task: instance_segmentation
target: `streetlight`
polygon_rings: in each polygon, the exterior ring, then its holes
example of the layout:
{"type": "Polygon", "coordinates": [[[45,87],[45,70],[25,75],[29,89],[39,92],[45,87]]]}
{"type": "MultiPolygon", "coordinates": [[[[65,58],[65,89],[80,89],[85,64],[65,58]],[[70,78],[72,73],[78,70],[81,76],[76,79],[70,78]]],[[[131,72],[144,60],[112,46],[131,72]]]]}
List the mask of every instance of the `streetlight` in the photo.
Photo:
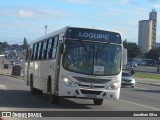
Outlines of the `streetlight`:
{"type": "Polygon", "coordinates": [[[47,25],[45,25],[45,36],[47,33],[47,25]]]}

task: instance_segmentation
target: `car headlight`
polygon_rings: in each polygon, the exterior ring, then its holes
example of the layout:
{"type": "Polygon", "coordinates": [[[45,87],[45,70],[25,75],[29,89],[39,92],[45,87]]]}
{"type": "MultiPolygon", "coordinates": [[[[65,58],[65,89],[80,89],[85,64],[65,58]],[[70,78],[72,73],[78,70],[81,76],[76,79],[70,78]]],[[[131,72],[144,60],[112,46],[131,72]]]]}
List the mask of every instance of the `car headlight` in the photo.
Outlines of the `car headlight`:
{"type": "Polygon", "coordinates": [[[64,83],[68,86],[75,86],[75,85],[69,78],[65,77],[64,79],[64,83]]]}
{"type": "Polygon", "coordinates": [[[119,86],[119,82],[117,81],[113,83],[108,87],[106,88],[109,90],[113,90],[118,88],[119,86]]]}

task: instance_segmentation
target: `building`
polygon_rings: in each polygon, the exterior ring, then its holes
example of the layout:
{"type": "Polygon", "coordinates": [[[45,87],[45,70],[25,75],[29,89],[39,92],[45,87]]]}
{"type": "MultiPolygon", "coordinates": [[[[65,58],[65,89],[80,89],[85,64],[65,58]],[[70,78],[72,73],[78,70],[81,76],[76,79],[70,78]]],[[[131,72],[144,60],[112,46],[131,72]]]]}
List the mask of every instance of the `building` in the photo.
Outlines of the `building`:
{"type": "Polygon", "coordinates": [[[152,48],[155,48],[156,46],[156,35],[157,21],[157,13],[155,9],[153,9],[152,12],[149,13],[149,20],[152,20],[152,48]]]}
{"type": "Polygon", "coordinates": [[[152,12],[149,13],[149,20],[143,20],[139,21],[139,25],[138,40],[138,45],[140,49],[140,50],[142,53],[146,53],[150,51],[149,50],[156,47],[156,36],[157,20],[157,13],[155,9],[153,9],[152,12]]]}
{"type": "Polygon", "coordinates": [[[141,52],[143,53],[147,53],[152,47],[152,20],[141,20],[143,21],[139,21],[139,26],[138,41],[138,45],[140,49],[141,52]]]}

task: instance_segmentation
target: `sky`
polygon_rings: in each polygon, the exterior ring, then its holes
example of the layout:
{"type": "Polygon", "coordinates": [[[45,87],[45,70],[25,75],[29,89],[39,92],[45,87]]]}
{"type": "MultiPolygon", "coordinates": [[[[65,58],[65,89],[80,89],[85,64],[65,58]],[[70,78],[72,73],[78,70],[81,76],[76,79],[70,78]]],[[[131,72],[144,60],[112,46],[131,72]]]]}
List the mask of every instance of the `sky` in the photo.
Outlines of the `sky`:
{"type": "Polygon", "coordinates": [[[138,28],[139,20],[149,20],[149,12],[156,8],[158,21],[157,24],[157,42],[160,42],[160,0],[1,0],[0,7],[0,42],[7,42],[10,44],[22,44],[24,36],[28,41],[29,43],[33,40],[45,35],[45,25],[47,25],[47,33],[53,32],[66,26],[73,26],[95,28],[116,31],[120,32],[123,40],[127,39],[127,41],[134,42],[138,43],[138,28]]]}

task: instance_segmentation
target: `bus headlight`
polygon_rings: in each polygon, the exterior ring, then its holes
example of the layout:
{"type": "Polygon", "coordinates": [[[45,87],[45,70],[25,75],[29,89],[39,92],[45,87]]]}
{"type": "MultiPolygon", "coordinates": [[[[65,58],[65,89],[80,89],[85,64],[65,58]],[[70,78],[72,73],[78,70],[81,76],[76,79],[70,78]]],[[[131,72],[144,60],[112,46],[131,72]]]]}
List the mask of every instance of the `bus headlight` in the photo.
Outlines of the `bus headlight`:
{"type": "Polygon", "coordinates": [[[64,83],[68,86],[75,86],[75,85],[69,78],[65,77],[64,79],[64,83]]]}
{"type": "Polygon", "coordinates": [[[113,83],[108,87],[106,88],[109,90],[113,90],[118,88],[119,86],[119,82],[117,81],[113,83]]]}

